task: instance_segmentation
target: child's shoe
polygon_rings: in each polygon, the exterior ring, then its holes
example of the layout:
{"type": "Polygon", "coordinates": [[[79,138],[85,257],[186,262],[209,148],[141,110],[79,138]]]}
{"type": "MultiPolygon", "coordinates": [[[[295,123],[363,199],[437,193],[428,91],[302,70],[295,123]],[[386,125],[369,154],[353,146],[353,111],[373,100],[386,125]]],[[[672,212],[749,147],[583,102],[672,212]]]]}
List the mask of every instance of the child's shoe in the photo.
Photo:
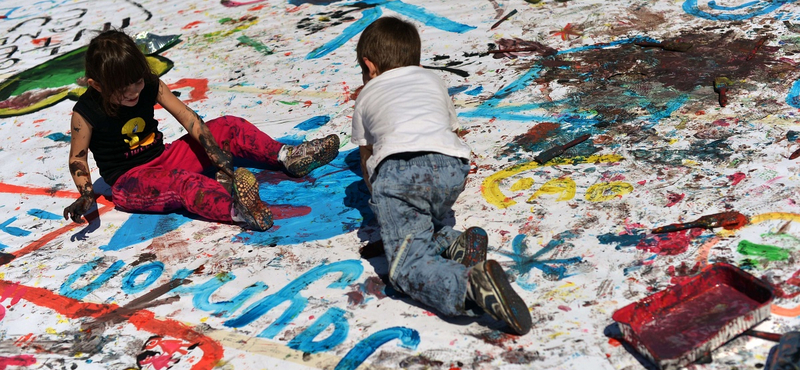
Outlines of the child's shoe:
{"type": "Polygon", "coordinates": [[[233,189],[233,204],[238,217],[242,219],[247,227],[253,230],[261,231],[265,231],[272,227],[273,221],[271,211],[261,200],[258,191],[258,184],[254,175],[246,169],[241,167],[236,169],[234,174],[233,189]]]}
{"type": "Polygon", "coordinates": [[[453,260],[462,264],[468,268],[486,260],[487,249],[488,245],[488,237],[486,231],[479,227],[470,227],[458,236],[452,244],[446,249],[442,255],[445,258],[453,260]]]}
{"type": "Polygon", "coordinates": [[[338,155],[339,143],[339,136],[332,134],[322,138],[304,142],[296,146],[286,146],[286,157],[283,161],[284,166],[289,174],[296,177],[301,177],[306,175],[313,170],[330,162],[338,155]]]}
{"type": "Polygon", "coordinates": [[[532,324],[531,316],[526,304],[513,289],[505,273],[499,263],[493,260],[487,260],[472,267],[469,271],[467,293],[467,297],[476,303],[496,320],[505,321],[517,335],[524,335],[530,331],[532,324]]]}

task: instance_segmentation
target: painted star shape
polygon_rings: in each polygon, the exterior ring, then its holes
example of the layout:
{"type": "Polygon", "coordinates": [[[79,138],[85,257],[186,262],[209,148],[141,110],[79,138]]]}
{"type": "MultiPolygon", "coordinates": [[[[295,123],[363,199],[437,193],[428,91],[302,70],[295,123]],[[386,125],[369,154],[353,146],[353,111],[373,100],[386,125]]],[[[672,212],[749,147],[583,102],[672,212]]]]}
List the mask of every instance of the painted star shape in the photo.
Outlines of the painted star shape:
{"type": "Polygon", "coordinates": [[[565,41],[570,39],[572,35],[576,36],[580,36],[583,34],[582,33],[572,27],[571,23],[568,23],[565,27],[558,31],[555,31],[551,32],[552,37],[553,36],[560,36],[562,40],[566,40],[565,41]]]}

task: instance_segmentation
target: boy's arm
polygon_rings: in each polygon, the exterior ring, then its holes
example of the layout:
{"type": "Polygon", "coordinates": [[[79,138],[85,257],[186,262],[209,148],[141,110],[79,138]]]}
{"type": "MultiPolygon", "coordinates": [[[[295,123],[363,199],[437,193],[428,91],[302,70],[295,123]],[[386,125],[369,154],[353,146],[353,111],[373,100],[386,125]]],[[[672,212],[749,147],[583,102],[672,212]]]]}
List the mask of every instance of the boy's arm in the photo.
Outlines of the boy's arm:
{"type": "Polygon", "coordinates": [[[371,194],[372,190],[370,180],[370,175],[367,168],[366,163],[369,158],[373,152],[373,148],[371,144],[366,146],[359,146],[360,153],[362,174],[364,180],[367,186],[371,194]]]}
{"type": "Polygon", "coordinates": [[[159,89],[157,97],[157,102],[171,114],[186,129],[190,136],[199,142],[204,149],[212,163],[220,170],[224,172],[233,179],[233,173],[232,156],[219,147],[207,126],[197,113],[187,106],[180,100],[172,94],[170,90],[163,81],[159,80],[159,89]]]}
{"type": "Polygon", "coordinates": [[[92,128],[79,113],[74,112],[71,119],[71,128],[70,153],[68,158],[69,170],[71,175],[80,195],[78,199],[69,206],[64,209],[64,219],[70,219],[78,224],[83,222],[81,216],[86,213],[94,202],[94,195],[92,183],[88,165],[88,150],[92,132],[92,128]]]}

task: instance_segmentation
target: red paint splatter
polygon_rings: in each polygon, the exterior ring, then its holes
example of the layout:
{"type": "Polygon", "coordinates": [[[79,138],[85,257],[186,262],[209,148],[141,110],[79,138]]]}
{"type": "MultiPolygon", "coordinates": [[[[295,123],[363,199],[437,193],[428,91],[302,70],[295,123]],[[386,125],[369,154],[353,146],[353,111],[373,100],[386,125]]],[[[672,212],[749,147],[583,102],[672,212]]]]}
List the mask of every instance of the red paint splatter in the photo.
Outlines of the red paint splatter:
{"type": "Polygon", "coordinates": [[[705,111],[701,110],[698,111],[694,113],[699,116],[701,115],[705,115],[706,113],[705,111]]]}
{"type": "Polygon", "coordinates": [[[731,181],[731,185],[735,186],[736,185],[741,181],[746,178],[746,174],[745,174],[741,172],[737,172],[737,173],[727,176],[727,178],[731,181]]]}
{"type": "MultiPolygon", "coordinates": [[[[193,330],[181,322],[169,319],[160,320],[156,319],[154,313],[146,310],[141,310],[134,313],[128,318],[128,322],[134,325],[137,329],[146,331],[159,336],[176,338],[196,344],[203,351],[203,357],[191,368],[192,370],[211,369],[223,358],[223,349],[220,344],[205,336],[193,330]]],[[[88,317],[97,318],[115,312],[120,306],[113,304],[102,304],[83,302],[56,294],[43,288],[24,286],[25,290],[22,299],[41,307],[47,308],[69,318],[74,319],[88,317]]],[[[10,286],[18,284],[7,281],[0,280],[0,289],[6,289],[10,286]]],[[[0,366],[0,370],[5,368],[0,366]]]]}
{"type": "Polygon", "coordinates": [[[698,273],[702,267],[699,261],[691,268],[688,267],[685,262],[681,262],[681,263],[677,268],[674,266],[670,266],[667,271],[667,275],[672,276],[671,283],[674,284],[680,284],[687,280],[691,278],[698,273]]]}
{"type": "Polygon", "coordinates": [[[609,344],[610,345],[614,347],[618,347],[622,345],[622,343],[618,340],[613,338],[609,338],[608,342],[609,344]]]}
{"type": "Polygon", "coordinates": [[[423,314],[427,316],[433,317],[437,315],[429,311],[423,311],[423,314]]]}
{"type": "Polygon", "coordinates": [[[548,122],[541,122],[530,129],[524,134],[514,139],[517,144],[523,147],[528,147],[534,144],[542,141],[553,134],[553,132],[560,127],[558,123],[548,122]]]}
{"type": "MultiPolygon", "coordinates": [[[[189,99],[182,101],[185,103],[189,103],[204,100],[208,98],[207,94],[209,90],[208,83],[208,79],[185,79],[181,79],[174,83],[168,85],[169,90],[175,90],[188,87],[192,88],[189,94],[189,99]]],[[[164,108],[157,104],[154,109],[161,109],[164,108]]]]}
{"type": "Polygon", "coordinates": [[[269,205],[270,209],[273,215],[273,219],[277,220],[305,216],[311,212],[311,208],[306,206],[279,205],[269,205]]]}
{"type": "Polygon", "coordinates": [[[648,180],[641,180],[643,181],[639,181],[638,184],[641,185],[645,185],[647,181],[648,180]]]}
{"type": "Polygon", "coordinates": [[[730,126],[730,124],[727,120],[723,118],[712,122],[713,126],[714,125],[725,127],[730,126]]]}
{"type": "Polygon", "coordinates": [[[18,355],[20,356],[4,357],[0,357],[0,370],[5,370],[9,366],[29,366],[34,364],[38,361],[31,355],[18,355]]]}
{"type": "Polygon", "coordinates": [[[313,104],[312,101],[308,100],[304,102],[303,106],[306,108],[310,107],[313,104]]]}
{"type": "Polygon", "coordinates": [[[50,37],[46,37],[44,38],[40,38],[31,40],[31,44],[32,43],[35,45],[39,46],[48,44],[51,39],[50,37]]]}
{"type": "Polygon", "coordinates": [[[668,202],[665,207],[671,207],[678,203],[684,199],[685,195],[684,193],[678,194],[669,192],[667,196],[668,202]]]}
{"type": "Polygon", "coordinates": [[[255,11],[263,9],[266,5],[259,5],[248,9],[248,11],[255,11]]]}
{"type": "Polygon", "coordinates": [[[563,305],[559,305],[557,308],[563,311],[567,312],[572,311],[570,310],[572,309],[567,306],[563,305]]]}
{"type": "Polygon", "coordinates": [[[186,30],[194,28],[198,25],[204,22],[200,21],[195,21],[193,22],[192,22],[181,28],[184,30],[186,30]]]}
{"type": "Polygon", "coordinates": [[[681,254],[687,251],[691,240],[701,235],[704,230],[699,228],[692,229],[664,234],[658,234],[652,235],[641,240],[638,244],[636,248],[640,250],[644,250],[661,255],[676,255],[681,254]]]}

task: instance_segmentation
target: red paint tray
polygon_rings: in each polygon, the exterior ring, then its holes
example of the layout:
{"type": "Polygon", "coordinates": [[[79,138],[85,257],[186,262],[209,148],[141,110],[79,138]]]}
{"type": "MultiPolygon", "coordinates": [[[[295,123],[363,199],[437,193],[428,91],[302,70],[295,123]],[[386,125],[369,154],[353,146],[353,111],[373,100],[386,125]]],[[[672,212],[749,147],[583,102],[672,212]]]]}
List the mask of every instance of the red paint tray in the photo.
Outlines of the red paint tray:
{"type": "Polygon", "coordinates": [[[738,268],[726,263],[717,263],[705,267],[698,275],[622,308],[613,314],[613,319],[618,323],[625,340],[660,369],[675,369],[691,363],[769,317],[771,302],[774,296],[769,286],[738,268]]]}

